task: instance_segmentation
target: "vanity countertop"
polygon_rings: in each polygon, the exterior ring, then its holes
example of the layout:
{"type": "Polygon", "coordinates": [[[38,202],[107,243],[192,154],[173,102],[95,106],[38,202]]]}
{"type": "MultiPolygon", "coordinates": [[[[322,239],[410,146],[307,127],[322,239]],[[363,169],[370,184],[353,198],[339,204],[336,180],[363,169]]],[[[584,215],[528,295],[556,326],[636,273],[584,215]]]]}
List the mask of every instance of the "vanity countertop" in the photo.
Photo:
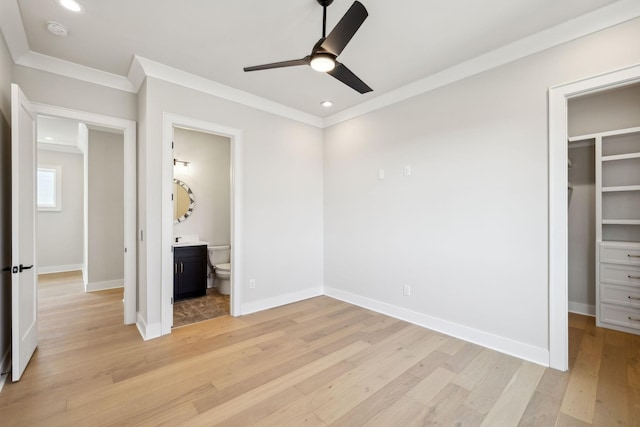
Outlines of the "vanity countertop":
{"type": "Polygon", "coordinates": [[[173,243],[173,247],[178,247],[195,246],[199,246],[203,245],[208,246],[208,242],[204,241],[198,241],[175,242],[173,243]]]}

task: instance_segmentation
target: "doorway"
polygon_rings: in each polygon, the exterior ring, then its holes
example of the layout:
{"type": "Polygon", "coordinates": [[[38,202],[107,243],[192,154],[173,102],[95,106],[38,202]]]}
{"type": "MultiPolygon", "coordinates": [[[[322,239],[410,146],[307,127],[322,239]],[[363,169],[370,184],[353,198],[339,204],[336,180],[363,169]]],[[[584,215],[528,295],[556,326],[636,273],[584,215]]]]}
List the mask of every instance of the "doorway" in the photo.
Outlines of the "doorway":
{"type": "Polygon", "coordinates": [[[178,127],[174,127],[173,149],[174,159],[174,217],[174,261],[180,263],[180,269],[174,267],[174,285],[173,328],[230,314],[230,283],[231,225],[230,216],[231,169],[230,156],[231,142],[228,137],[178,127]],[[187,276],[190,283],[186,283],[187,276]]]}
{"type": "Polygon", "coordinates": [[[174,269],[174,206],[172,198],[174,187],[174,158],[173,145],[175,128],[215,135],[229,139],[230,144],[230,191],[229,195],[230,203],[230,296],[230,315],[235,316],[241,315],[242,289],[242,159],[242,131],[240,130],[205,121],[168,113],[163,114],[162,192],[162,273],[161,296],[161,335],[170,334],[173,323],[174,269]]]}
{"type": "MultiPolygon", "coordinates": [[[[120,257],[123,263],[123,279],[124,324],[132,324],[136,322],[136,211],[136,130],[136,126],[134,121],[47,105],[34,104],[35,113],[40,117],[48,117],[69,120],[86,125],[89,128],[104,134],[118,134],[123,141],[122,161],[123,166],[122,173],[122,193],[123,207],[122,243],[124,243],[120,257]]],[[[106,281],[102,281],[103,287],[111,287],[106,281]]],[[[87,222],[85,220],[85,230],[87,222]]],[[[88,255],[83,254],[83,258],[88,255]]]]}
{"type": "Polygon", "coordinates": [[[640,66],[635,66],[552,88],[549,91],[549,367],[565,372],[568,368],[568,243],[568,211],[567,207],[568,193],[568,173],[567,162],[568,140],[568,100],[613,89],[620,88],[640,82],[640,66]]]}

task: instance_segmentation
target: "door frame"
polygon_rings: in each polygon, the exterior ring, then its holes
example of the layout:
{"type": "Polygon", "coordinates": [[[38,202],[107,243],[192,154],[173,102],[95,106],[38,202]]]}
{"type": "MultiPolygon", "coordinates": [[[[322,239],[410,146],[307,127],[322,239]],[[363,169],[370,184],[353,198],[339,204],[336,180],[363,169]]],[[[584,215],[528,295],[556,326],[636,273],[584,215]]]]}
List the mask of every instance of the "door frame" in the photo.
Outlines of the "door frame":
{"type": "Polygon", "coordinates": [[[549,175],[549,366],[560,371],[566,371],[568,367],[568,213],[567,199],[568,195],[567,184],[568,180],[567,161],[568,139],[568,100],[574,98],[623,87],[640,82],[640,64],[596,76],[549,88],[549,157],[548,161],[549,175]]]}
{"type": "Polygon", "coordinates": [[[124,138],[124,195],[124,319],[124,324],[132,324],[136,323],[137,273],[137,266],[136,215],[137,209],[136,152],[136,122],[131,120],[76,110],[51,105],[32,103],[36,114],[64,118],[78,121],[90,125],[115,129],[122,131],[124,138]]]}
{"type": "Polygon", "coordinates": [[[231,250],[231,296],[230,311],[232,316],[241,316],[242,298],[242,274],[243,270],[242,247],[242,188],[242,158],[243,136],[242,130],[229,127],[206,121],[164,112],[163,117],[162,146],[162,189],[161,222],[162,226],[161,249],[161,335],[170,334],[173,321],[173,307],[172,303],[173,289],[173,208],[171,196],[173,191],[173,152],[172,147],[174,126],[205,133],[219,135],[230,139],[231,187],[230,192],[231,218],[231,234],[230,238],[231,250]]]}

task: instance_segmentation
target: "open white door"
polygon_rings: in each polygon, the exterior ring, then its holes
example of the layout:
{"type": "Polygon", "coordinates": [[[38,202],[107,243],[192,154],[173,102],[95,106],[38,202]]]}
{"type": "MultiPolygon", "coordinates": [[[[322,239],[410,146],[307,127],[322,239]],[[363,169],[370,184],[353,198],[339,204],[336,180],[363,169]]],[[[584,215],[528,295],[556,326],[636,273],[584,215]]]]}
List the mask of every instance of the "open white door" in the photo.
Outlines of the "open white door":
{"type": "Polygon", "coordinates": [[[38,344],[36,253],[35,249],[36,171],[36,116],[30,103],[20,88],[13,83],[12,88],[12,135],[11,150],[12,184],[12,255],[11,266],[12,288],[12,381],[18,381],[22,375],[38,344]]]}

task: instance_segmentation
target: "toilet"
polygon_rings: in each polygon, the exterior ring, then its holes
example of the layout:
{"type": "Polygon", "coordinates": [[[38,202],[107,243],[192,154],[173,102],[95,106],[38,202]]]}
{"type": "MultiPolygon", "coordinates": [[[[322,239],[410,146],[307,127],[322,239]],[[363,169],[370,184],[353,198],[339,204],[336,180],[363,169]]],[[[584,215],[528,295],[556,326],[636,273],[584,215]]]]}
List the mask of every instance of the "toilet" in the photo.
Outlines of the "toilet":
{"type": "Polygon", "coordinates": [[[230,246],[208,246],[208,257],[209,265],[213,279],[213,285],[217,288],[219,293],[225,295],[230,295],[230,289],[231,266],[230,261],[230,246]]]}

